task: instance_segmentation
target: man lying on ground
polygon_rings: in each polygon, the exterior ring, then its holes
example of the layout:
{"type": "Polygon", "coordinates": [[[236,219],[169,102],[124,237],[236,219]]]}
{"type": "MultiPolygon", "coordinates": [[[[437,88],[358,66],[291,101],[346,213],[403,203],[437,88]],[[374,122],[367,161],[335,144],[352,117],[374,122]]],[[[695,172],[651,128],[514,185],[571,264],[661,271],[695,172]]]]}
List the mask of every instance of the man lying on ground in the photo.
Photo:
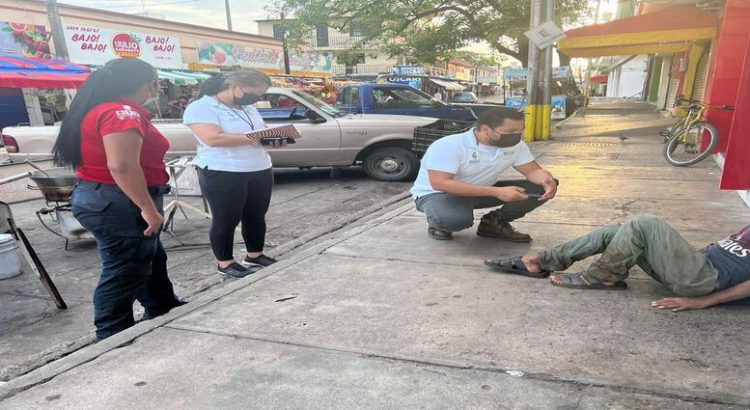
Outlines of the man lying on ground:
{"type": "Polygon", "coordinates": [[[550,282],[554,285],[568,288],[621,290],[627,287],[625,280],[631,267],[637,265],[653,278],[668,287],[676,294],[683,297],[671,297],[652,302],[653,307],[678,311],[705,308],[719,304],[736,301],[750,305],[750,224],[739,232],[725,239],[709,245],[699,251],[695,249],[672,227],[655,216],[643,214],[634,217],[621,224],[605,226],[595,230],[577,239],[564,243],[537,255],[517,258],[486,260],[487,265],[505,272],[538,278],[550,277],[550,282]],[[601,255],[586,271],[569,274],[551,274],[567,269],[575,262],[597,254],[601,255]]]}

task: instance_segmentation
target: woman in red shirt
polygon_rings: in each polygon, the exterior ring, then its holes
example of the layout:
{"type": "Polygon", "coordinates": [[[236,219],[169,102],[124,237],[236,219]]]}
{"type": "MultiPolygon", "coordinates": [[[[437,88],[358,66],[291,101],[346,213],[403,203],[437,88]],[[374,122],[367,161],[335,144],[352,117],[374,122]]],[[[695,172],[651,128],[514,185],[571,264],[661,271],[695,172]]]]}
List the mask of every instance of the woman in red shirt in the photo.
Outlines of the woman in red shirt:
{"type": "Polygon", "coordinates": [[[163,220],[163,195],[169,191],[169,178],[163,160],[170,143],[150,122],[152,114],[141,105],[158,94],[156,70],[146,62],[136,59],[115,59],[92,73],[77,94],[63,123],[53,151],[57,164],[75,168],[79,179],[71,200],[74,216],[95,236],[102,262],[100,281],[94,293],[96,339],[101,340],[134,325],[132,306],[136,298],[145,308],[144,318],[152,318],[184,303],[176,298],[167,273],[167,256],[159,238],[163,220]]]}

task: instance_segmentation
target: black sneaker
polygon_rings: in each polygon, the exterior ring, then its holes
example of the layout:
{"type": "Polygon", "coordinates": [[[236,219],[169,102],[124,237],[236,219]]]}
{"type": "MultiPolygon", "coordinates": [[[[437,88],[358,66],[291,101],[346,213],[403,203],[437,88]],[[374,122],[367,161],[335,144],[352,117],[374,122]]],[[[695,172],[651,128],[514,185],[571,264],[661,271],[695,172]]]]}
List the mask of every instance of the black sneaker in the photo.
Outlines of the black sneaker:
{"type": "Polygon", "coordinates": [[[278,262],[276,259],[267,256],[262,253],[259,257],[253,258],[246,256],[241,263],[244,267],[266,267],[278,262]]]}
{"type": "Polygon", "coordinates": [[[155,312],[151,311],[145,311],[140,321],[150,320],[154,318],[162,315],[168,313],[171,309],[187,304],[188,302],[183,300],[175,299],[173,303],[167,308],[161,309],[155,312]]]}
{"type": "Polygon", "coordinates": [[[435,228],[429,227],[428,230],[428,236],[433,239],[438,240],[451,240],[452,238],[452,233],[448,231],[443,231],[435,228]]]}
{"type": "Polygon", "coordinates": [[[241,265],[235,262],[225,268],[221,268],[220,266],[217,266],[217,272],[222,274],[236,278],[242,278],[254,273],[254,272],[247,269],[241,265]]]}

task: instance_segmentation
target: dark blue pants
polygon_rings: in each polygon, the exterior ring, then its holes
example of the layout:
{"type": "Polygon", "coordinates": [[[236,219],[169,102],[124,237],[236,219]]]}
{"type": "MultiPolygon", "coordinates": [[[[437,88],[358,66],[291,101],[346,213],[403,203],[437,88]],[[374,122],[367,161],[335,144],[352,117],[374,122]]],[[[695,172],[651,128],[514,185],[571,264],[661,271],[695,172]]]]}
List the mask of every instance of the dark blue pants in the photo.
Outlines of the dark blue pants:
{"type": "MultiPolygon", "coordinates": [[[[158,234],[147,237],[143,233],[147,226],[141,215],[141,210],[116,186],[82,181],[74,190],[71,203],[74,214],[81,224],[94,235],[101,258],[102,268],[99,283],[94,293],[94,318],[97,339],[101,340],[134,325],[132,305],[136,299],[144,306],[147,314],[153,317],[166,313],[178,303],[167,273],[167,256],[158,234]]],[[[150,188],[150,192],[158,210],[163,211],[163,196],[166,190],[162,188],[150,188]]]]}

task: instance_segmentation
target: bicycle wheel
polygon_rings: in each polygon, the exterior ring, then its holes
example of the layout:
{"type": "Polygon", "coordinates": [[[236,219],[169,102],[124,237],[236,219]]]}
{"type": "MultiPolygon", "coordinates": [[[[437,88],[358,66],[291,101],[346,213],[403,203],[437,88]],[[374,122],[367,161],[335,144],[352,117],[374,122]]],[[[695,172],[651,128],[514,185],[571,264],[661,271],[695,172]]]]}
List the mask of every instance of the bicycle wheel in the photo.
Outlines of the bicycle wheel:
{"type": "Polygon", "coordinates": [[[717,145],[719,141],[719,131],[712,125],[705,122],[697,122],[686,130],[672,136],[663,149],[663,154],[668,163],[675,166],[687,166],[695,164],[710,156],[717,145]]]}

